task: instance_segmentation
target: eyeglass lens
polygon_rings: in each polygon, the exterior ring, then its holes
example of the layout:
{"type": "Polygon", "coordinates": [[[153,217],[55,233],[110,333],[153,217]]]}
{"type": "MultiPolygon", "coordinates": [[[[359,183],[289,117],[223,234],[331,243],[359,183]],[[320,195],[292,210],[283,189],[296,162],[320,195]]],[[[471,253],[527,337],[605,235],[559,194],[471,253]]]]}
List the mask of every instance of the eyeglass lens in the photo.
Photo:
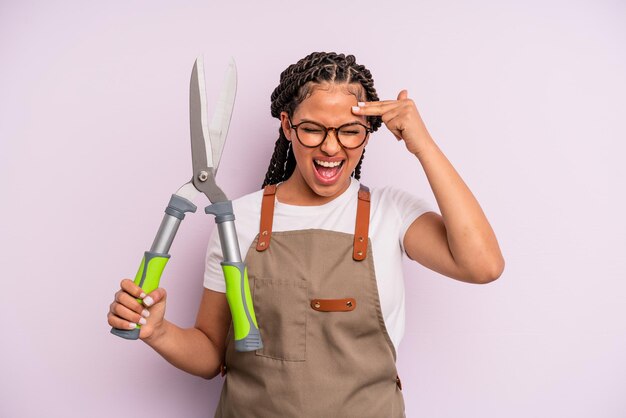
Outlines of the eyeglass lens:
{"type": "Polygon", "coordinates": [[[310,122],[304,122],[299,124],[296,132],[300,141],[305,145],[313,147],[321,144],[330,132],[327,131],[335,131],[339,141],[344,147],[351,148],[355,148],[361,145],[364,141],[367,135],[367,128],[359,124],[352,124],[344,125],[336,129],[333,128],[327,129],[317,124],[310,122]]]}

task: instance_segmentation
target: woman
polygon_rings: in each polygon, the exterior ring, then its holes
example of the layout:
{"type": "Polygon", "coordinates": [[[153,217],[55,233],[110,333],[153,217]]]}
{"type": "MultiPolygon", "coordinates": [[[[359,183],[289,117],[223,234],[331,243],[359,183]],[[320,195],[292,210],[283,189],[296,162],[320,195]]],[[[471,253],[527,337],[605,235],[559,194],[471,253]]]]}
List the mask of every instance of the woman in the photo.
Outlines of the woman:
{"type": "Polygon", "coordinates": [[[404,253],[417,262],[448,277],[471,283],[487,283],[498,278],[505,267],[497,240],[477,201],[428,133],[416,107],[404,89],[395,100],[379,101],[369,71],[352,57],[333,53],[313,53],[285,69],[272,96],[271,115],[280,119],[279,135],[262,190],[234,201],[240,248],[249,248],[246,259],[257,318],[265,347],[252,353],[235,352],[229,330],[231,320],[221,271],[219,242],[215,233],[209,245],[204,293],[194,329],[182,329],[164,319],[166,292],[159,288],[147,296],[130,280],[123,280],[108,314],[109,324],[117,328],[132,328],[142,323],[140,338],[175,366],[193,374],[213,378],[221,369],[226,377],[216,417],[300,417],[317,416],[401,417],[405,415],[400,382],[395,367],[395,352],[404,330],[404,293],[400,261],[404,253]],[[423,201],[391,188],[370,191],[358,182],[364,153],[370,134],[384,124],[422,164],[442,215],[429,210],[423,201]],[[143,299],[143,306],[134,299],[143,299]]]}

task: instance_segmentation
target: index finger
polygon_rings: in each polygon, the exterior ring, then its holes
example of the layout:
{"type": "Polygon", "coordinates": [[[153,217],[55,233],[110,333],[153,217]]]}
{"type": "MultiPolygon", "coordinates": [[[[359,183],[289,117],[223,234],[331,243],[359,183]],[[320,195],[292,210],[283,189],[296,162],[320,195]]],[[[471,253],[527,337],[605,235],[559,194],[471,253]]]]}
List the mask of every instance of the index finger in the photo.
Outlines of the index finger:
{"type": "Polygon", "coordinates": [[[364,102],[358,102],[358,106],[363,107],[371,106],[380,105],[394,104],[399,102],[400,101],[396,99],[393,99],[389,100],[383,100],[364,102]]]}
{"type": "Polygon", "coordinates": [[[352,111],[354,114],[368,116],[381,116],[390,110],[395,108],[399,106],[399,102],[395,100],[388,100],[390,101],[368,102],[359,102],[359,106],[353,106],[352,111]]]}
{"type": "Polygon", "coordinates": [[[120,284],[120,286],[123,290],[136,298],[138,298],[143,299],[146,295],[141,288],[132,281],[129,279],[123,279],[120,284]]]}

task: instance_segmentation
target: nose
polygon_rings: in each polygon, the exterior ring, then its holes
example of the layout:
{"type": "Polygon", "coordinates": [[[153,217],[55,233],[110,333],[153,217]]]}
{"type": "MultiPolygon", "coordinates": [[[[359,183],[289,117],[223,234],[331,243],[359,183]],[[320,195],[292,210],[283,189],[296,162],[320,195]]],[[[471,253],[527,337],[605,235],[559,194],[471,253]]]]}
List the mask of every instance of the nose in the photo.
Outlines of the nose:
{"type": "Polygon", "coordinates": [[[321,145],[321,150],[328,155],[334,155],[338,153],[341,149],[341,145],[338,140],[337,134],[337,130],[334,128],[328,128],[328,132],[327,136],[324,141],[321,145]]]}

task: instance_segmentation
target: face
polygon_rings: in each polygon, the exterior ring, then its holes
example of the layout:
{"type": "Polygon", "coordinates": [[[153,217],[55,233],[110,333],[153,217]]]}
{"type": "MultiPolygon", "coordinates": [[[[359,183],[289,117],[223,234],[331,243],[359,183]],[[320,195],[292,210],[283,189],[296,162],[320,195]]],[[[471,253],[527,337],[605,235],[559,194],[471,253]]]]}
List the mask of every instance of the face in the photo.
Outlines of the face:
{"type": "MultiPolygon", "coordinates": [[[[282,128],[287,138],[291,143],[295,159],[297,164],[293,174],[287,181],[292,186],[299,186],[292,189],[302,193],[301,198],[309,200],[313,199],[320,203],[330,201],[347,189],[350,183],[350,177],[361,157],[367,141],[357,149],[345,149],[338,141],[334,130],[330,131],[322,144],[314,148],[304,147],[298,140],[295,129],[291,129],[287,112],[281,112],[281,119],[282,128]]],[[[312,121],[327,127],[338,127],[347,123],[356,122],[369,126],[365,117],[352,114],[351,107],[357,105],[358,100],[354,93],[354,87],[348,89],[346,85],[322,84],[312,89],[311,95],[301,102],[291,117],[291,121],[295,126],[303,121],[312,121]]]]}

